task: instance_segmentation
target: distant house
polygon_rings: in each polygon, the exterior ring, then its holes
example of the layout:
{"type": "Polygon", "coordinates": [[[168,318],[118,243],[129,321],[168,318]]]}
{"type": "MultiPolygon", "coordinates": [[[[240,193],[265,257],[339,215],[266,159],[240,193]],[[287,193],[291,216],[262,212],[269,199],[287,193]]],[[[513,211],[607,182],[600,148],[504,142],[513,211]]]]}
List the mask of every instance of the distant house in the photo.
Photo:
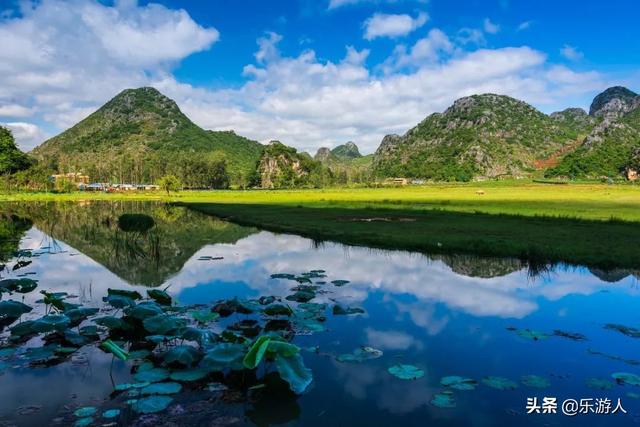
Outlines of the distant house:
{"type": "Polygon", "coordinates": [[[72,172],[64,174],[54,174],[49,177],[49,181],[55,184],[57,182],[62,181],[66,181],[74,183],[78,186],[85,185],[89,184],[89,176],[81,173],[72,172]]]}
{"type": "Polygon", "coordinates": [[[83,184],[79,185],[79,189],[85,191],[104,191],[108,188],[108,184],[104,183],[92,183],[90,184],[83,184]]]}
{"type": "Polygon", "coordinates": [[[389,185],[404,186],[408,185],[410,181],[406,178],[394,177],[396,178],[389,178],[385,180],[385,184],[389,185]]]}
{"type": "Polygon", "coordinates": [[[627,179],[630,181],[636,181],[640,178],[639,173],[640,172],[636,169],[631,167],[627,167],[625,172],[626,174],[627,179]]]}

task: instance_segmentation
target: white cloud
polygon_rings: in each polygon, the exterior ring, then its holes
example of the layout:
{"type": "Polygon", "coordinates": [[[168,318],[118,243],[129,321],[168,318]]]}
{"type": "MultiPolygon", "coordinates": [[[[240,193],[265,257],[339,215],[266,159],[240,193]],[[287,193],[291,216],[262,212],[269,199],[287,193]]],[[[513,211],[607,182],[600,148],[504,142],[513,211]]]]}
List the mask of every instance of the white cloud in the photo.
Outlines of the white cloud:
{"type": "Polygon", "coordinates": [[[364,38],[368,40],[372,40],[379,37],[386,37],[395,38],[404,36],[423,26],[428,21],[428,14],[421,12],[414,18],[406,14],[375,14],[366,20],[364,24],[365,31],[364,38]]]}
{"type": "Polygon", "coordinates": [[[21,122],[10,122],[6,123],[0,123],[0,125],[7,127],[11,130],[19,148],[24,151],[29,151],[40,143],[44,138],[45,134],[38,126],[31,123],[21,122]]]}
{"type": "Polygon", "coordinates": [[[567,59],[571,61],[578,61],[584,58],[584,54],[575,47],[565,44],[560,50],[561,55],[567,59]]]}
{"type": "MultiPolygon", "coordinates": [[[[329,0],[328,10],[339,8],[343,6],[360,4],[365,3],[396,3],[402,0],[329,0]]],[[[419,3],[428,3],[428,0],[413,0],[419,3]]]]}
{"type": "Polygon", "coordinates": [[[482,31],[478,29],[472,28],[462,28],[457,32],[456,39],[460,44],[465,45],[471,45],[482,46],[486,44],[486,40],[482,31]]]}
{"type": "Polygon", "coordinates": [[[94,0],[44,0],[37,3],[23,3],[22,16],[0,21],[0,38],[2,45],[0,52],[0,105],[16,104],[28,109],[46,112],[46,120],[59,129],[69,125],[69,117],[77,117],[77,112],[90,110],[125,88],[139,86],[166,75],[179,60],[195,52],[206,49],[219,38],[217,30],[200,26],[183,10],[172,10],[156,4],[138,6],[136,1],[120,1],[110,8],[94,0]]]}
{"type": "Polygon", "coordinates": [[[383,71],[387,74],[399,69],[406,67],[413,67],[435,63],[454,51],[454,45],[446,34],[438,29],[431,29],[427,36],[419,40],[409,49],[404,45],[397,45],[393,53],[382,66],[383,71]]]}
{"type": "Polygon", "coordinates": [[[15,104],[0,104],[0,117],[27,117],[34,113],[31,108],[25,107],[21,105],[15,104]]]}
{"type": "MultiPolygon", "coordinates": [[[[400,45],[385,59],[370,64],[369,51],[348,47],[343,59],[330,61],[318,58],[312,49],[287,56],[277,47],[283,36],[269,32],[259,39],[254,61],[243,69],[248,81],[240,87],[216,90],[196,87],[178,81],[171,72],[179,57],[207,48],[217,37],[217,31],[199,26],[185,13],[158,6],[138,6],[135,1],[120,2],[112,8],[96,2],[44,0],[18,18],[0,21],[0,39],[10,41],[0,51],[0,106],[24,116],[3,116],[5,121],[36,124],[51,133],[71,126],[125,88],[153,85],[175,100],[188,116],[205,128],[223,130],[233,129],[240,134],[264,142],[275,138],[312,154],[320,146],[333,146],[353,139],[364,152],[374,152],[385,133],[403,133],[431,113],[444,110],[457,98],[475,93],[494,92],[516,97],[551,110],[567,107],[567,94],[575,98],[592,93],[595,86],[605,87],[602,76],[592,72],[581,73],[550,64],[543,53],[525,46],[496,49],[477,49],[477,35],[466,32],[467,40],[460,40],[465,31],[449,36],[439,29],[432,29],[412,45],[400,45]],[[98,28],[116,23],[118,37],[128,30],[138,35],[149,33],[150,46],[139,45],[147,38],[135,36],[134,41],[139,50],[149,49],[141,58],[130,58],[127,49],[114,40],[104,41],[110,34],[98,28]],[[157,44],[170,38],[169,34],[176,34],[166,53],[157,48],[157,44]]],[[[20,133],[17,141],[24,147],[32,146],[39,133],[20,133]]]]}
{"type": "Polygon", "coordinates": [[[485,32],[489,34],[497,34],[500,30],[500,26],[492,22],[489,18],[485,18],[483,22],[483,27],[485,32]]]}
{"type": "Polygon", "coordinates": [[[525,21],[521,23],[520,23],[516,29],[516,31],[523,31],[528,29],[532,26],[533,22],[534,21],[525,21]]]}

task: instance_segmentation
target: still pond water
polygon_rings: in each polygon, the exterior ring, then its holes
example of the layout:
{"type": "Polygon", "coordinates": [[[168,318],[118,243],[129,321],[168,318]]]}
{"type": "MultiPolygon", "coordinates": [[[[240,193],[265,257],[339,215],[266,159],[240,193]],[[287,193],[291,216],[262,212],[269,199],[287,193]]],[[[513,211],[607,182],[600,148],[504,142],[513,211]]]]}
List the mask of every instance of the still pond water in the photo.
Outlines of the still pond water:
{"type": "MultiPolygon", "coordinates": [[[[638,271],[600,271],[586,267],[555,265],[534,274],[518,260],[434,255],[351,247],[243,227],[181,208],[149,203],[0,204],[0,262],[5,265],[0,277],[37,280],[37,287],[28,293],[2,292],[2,301],[21,301],[34,309],[17,320],[0,316],[0,426],[96,425],[175,426],[254,425],[356,426],[635,425],[640,421],[640,356],[638,271]],[[186,339],[174,330],[152,343],[144,334],[131,342],[112,331],[113,342],[132,353],[125,362],[97,346],[109,337],[109,327],[100,326],[92,338],[78,333],[96,318],[108,316],[121,317],[124,311],[105,301],[109,289],[137,290],[146,300],[148,289],[165,289],[172,298],[173,309],[162,308],[173,319],[185,319],[195,330],[209,332],[208,340],[186,339]],[[219,369],[188,380],[172,374],[183,371],[200,372],[202,355],[223,341],[249,336],[245,349],[266,327],[300,348],[299,354],[314,378],[301,394],[294,394],[278,374],[278,363],[263,360],[256,370],[219,369]],[[60,317],[59,310],[42,302],[42,291],[67,294],[63,302],[101,310],[76,324],[18,338],[11,328],[49,314],[60,317]],[[156,395],[139,391],[158,380],[181,390],[162,390],[157,407],[140,409],[138,401],[156,395]],[[557,398],[557,414],[527,414],[527,398],[557,398]],[[195,360],[172,362],[162,358],[176,345],[197,348],[195,360]],[[581,405],[589,414],[563,415],[561,405],[567,399],[590,399],[581,405]],[[595,414],[598,398],[610,399],[612,412],[619,401],[627,413],[595,414]],[[294,310],[287,316],[266,316],[263,309],[284,303],[294,310]],[[399,365],[417,379],[402,379],[389,372],[399,365]],[[294,287],[308,304],[284,299],[295,293],[294,287]],[[137,376],[149,369],[161,374],[155,379],[137,376]],[[114,385],[146,383],[127,390],[114,390],[114,385]],[[220,300],[228,303],[215,309],[221,316],[206,316],[220,300]],[[83,344],[71,344],[67,332],[84,340],[83,344]],[[127,224],[122,214],[140,214],[127,224]],[[196,323],[195,311],[206,317],[196,323]]],[[[114,305],[133,303],[125,297],[114,305]]]]}

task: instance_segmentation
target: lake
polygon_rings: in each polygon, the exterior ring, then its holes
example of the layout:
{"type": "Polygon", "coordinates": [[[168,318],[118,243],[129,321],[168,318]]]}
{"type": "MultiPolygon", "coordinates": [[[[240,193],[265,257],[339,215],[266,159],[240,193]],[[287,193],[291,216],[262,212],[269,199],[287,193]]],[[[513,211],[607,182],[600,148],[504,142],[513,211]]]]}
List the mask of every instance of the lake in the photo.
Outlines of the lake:
{"type": "Polygon", "coordinates": [[[0,261],[4,267],[0,287],[37,281],[36,289],[3,290],[2,301],[20,301],[33,309],[17,318],[3,315],[0,356],[0,426],[86,425],[181,426],[252,425],[359,426],[634,425],[640,421],[640,373],[639,271],[604,271],[582,266],[559,265],[529,266],[516,259],[489,259],[467,255],[434,255],[346,246],[244,227],[181,208],[148,202],[88,203],[71,204],[0,204],[0,261]],[[213,349],[249,348],[259,335],[273,341],[255,370],[238,367],[203,365],[213,349]],[[141,304],[148,309],[161,310],[159,316],[181,323],[177,329],[148,324],[146,313],[120,327],[92,322],[99,317],[121,320],[153,290],[167,290],[172,304],[141,304]],[[301,367],[270,359],[271,350],[293,347],[313,377],[310,383],[301,367]],[[126,361],[119,359],[98,344],[108,339],[130,354],[126,361]],[[94,310],[68,325],[75,305],[94,310]],[[192,350],[168,357],[167,352],[187,346],[192,350]],[[108,290],[137,291],[143,299],[112,291],[108,290]],[[289,308],[290,312],[268,312],[274,306],[289,308]]]}

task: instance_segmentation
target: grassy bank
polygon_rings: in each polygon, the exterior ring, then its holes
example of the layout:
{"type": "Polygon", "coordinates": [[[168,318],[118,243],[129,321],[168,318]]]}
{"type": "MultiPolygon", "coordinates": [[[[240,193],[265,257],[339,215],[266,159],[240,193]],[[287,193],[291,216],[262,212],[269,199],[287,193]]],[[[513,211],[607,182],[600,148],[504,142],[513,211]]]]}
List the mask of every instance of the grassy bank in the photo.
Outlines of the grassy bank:
{"type": "Polygon", "coordinates": [[[420,211],[437,209],[458,212],[561,217],[600,220],[617,219],[640,222],[640,186],[587,184],[556,185],[525,182],[490,182],[492,183],[444,184],[401,188],[359,189],[286,190],[270,191],[188,191],[167,195],[161,192],[121,193],[112,194],[83,192],[66,194],[40,193],[33,194],[23,193],[4,195],[0,194],[0,201],[73,200],[157,200],[199,203],[254,204],[264,205],[299,206],[322,208],[351,208],[355,209],[374,208],[397,209],[401,211],[420,211]]]}
{"type": "Polygon", "coordinates": [[[384,248],[414,250],[435,253],[465,253],[486,256],[513,257],[528,261],[533,265],[554,262],[591,265],[603,268],[640,268],[640,256],[637,248],[640,241],[640,187],[592,184],[555,185],[536,183],[497,182],[380,189],[352,189],[182,192],[168,196],[162,193],[114,194],[89,193],[53,194],[23,194],[0,196],[0,200],[159,200],[180,203],[207,214],[228,218],[240,224],[256,226],[275,231],[299,234],[315,239],[384,248]]]}
{"type": "Polygon", "coordinates": [[[620,221],[599,221],[543,217],[531,217],[501,214],[497,215],[431,210],[411,210],[376,208],[315,207],[266,204],[186,203],[188,207],[204,213],[228,219],[239,224],[257,226],[271,231],[293,233],[321,241],[325,240],[380,248],[412,250],[436,254],[456,254],[460,253],[484,256],[519,258],[535,269],[551,263],[561,262],[599,267],[606,270],[616,268],[640,268],[640,255],[637,248],[640,237],[640,223],[620,221]]]}

